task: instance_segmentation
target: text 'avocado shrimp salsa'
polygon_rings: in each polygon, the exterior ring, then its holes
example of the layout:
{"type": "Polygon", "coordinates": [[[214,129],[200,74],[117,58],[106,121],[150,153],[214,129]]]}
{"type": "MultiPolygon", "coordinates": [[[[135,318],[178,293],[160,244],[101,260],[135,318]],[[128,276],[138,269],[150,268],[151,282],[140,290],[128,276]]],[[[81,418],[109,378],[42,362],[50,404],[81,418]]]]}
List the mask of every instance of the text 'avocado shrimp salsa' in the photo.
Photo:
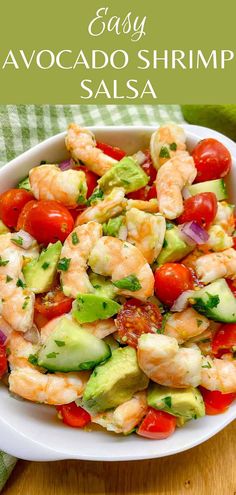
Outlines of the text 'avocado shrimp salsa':
{"type": "Polygon", "coordinates": [[[56,406],[58,417],[69,426],[81,428],[95,423],[110,431],[126,434],[134,432],[146,438],[163,439],[190,420],[225,411],[236,397],[236,255],[234,237],[234,207],[227,202],[227,192],[224,178],[231,169],[231,157],[224,145],[212,138],[200,141],[190,155],[186,147],[186,137],[183,129],[173,124],[164,125],[151,135],[150,149],[129,156],[118,148],[97,141],[91,131],[71,123],[64,141],[71,158],[57,165],[44,162],[30,170],[29,176],[21,181],[16,189],[7,190],[0,197],[0,374],[12,393],[30,401],[56,406]]]}

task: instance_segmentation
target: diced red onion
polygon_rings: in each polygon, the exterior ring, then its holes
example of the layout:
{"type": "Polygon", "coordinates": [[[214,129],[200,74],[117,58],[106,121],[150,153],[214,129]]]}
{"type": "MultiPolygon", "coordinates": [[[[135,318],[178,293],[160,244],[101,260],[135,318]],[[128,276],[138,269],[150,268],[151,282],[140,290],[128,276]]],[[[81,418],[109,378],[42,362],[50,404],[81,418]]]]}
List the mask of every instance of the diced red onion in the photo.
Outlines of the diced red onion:
{"type": "Polygon", "coordinates": [[[188,187],[184,187],[182,191],[182,195],[185,200],[192,196],[190,192],[189,191],[188,187]]]}
{"type": "Polygon", "coordinates": [[[188,290],[186,291],[185,291],[176,299],[174,303],[170,309],[170,311],[175,312],[180,312],[187,308],[188,304],[188,300],[194,295],[195,295],[195,291],[193,290],[188,290]]]}
{"type": "Polygon", "coordinates": [[[24,333],[24,339],[33,344],[38,344],[40,340],[40,334],[38,329],[36,325],[34,323],[31,328],[31,329],[24,333]]]}
{"type": "Polygon", "coordinates": [[[23,230],[21,230],[17,232],[12,234],[11,239],[12,242],[17,245],[23,249],[27,250],[31,248],[34,243],[36,243],[36,240],[27,232],[23,230]]]}
{"type": "Polygon", "coordinates": [[[140,166],[145,162],[147,158],[145,154],[141,151],[138,151],[137,153],[132,156],[132,157],[140,166]]]}
{"type": "Polygon", "coordinates": [[[61,171],[65,171],[70,169],[72,168],[74,163],[72,159],[68,159],[66,160],[65,160],[60,163],[59,162],[59,167],[61,171]]]}
{"type": "Polygon", "coordinates": [[[6,342],[9,336],[13,330],[11,326],[0,316],[0,345],[4,345],[6,342]]]}
{"type": "Polygon", "coordinates": [[[196,243],[197,244],[204,244],[208,241],[209,237],[209,235],[206,230],[202,228],[199,224],[193,221],[189,222],[179,225],[179,228],[181,231],[189,240],[188,244],[196,243]]]}

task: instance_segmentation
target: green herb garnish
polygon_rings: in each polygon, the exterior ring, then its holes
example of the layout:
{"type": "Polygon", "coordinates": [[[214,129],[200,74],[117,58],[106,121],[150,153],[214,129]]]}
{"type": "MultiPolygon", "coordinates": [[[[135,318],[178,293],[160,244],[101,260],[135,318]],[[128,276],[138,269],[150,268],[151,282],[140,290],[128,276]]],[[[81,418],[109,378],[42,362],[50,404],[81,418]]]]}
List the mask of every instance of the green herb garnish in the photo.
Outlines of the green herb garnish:
{"type": "Polygon", "coordinates": [[[59,262],[58,263],[58,270],[61,271],[67,271],[69,267],[71,260],[71,258],[61,258],[59,262]]]}
{"type": "Polygon", "coordinates": [[[131,275],[128,276],[114,282],[113,283],[116,287],[120,289],[124,289],[132,291],[136,291],[140,289],[142,287],[137,277],[136,276],[131,274],[131,275]]]}
{"type": "Polygon", "coordinates": [[[211,365],[208,360],[207,364],[202,366],[202,368],[208,368],[208,369],[213,367],[211,365]]]}
{"type": "Polygon", "coordinates": [[[56,356],[60,353],[56,352],[52,352],[47,355],[45,356],[49,359],[54,358],[56,358],[56,356]]]}
{"type": "Polygon", "coordinates": [[[50,263],[48,262],[44,262],[41,267],[44,271],[45,270],[50,266],[50,263]]]}
{"type": "Polygon", "coordinates": [[[104,195],[103,191],[99,189],[97,189],[97,191],[96,189],[90,197],[89,196],[88,202],[87,202],[89,206],[97,202],[98,201],[103,199],[104,195]]]}
{"type": "Polygon", "coordinates": [[[8,275],[6,277],[6,283],[7,283],[13,280],[13,278],[8,275]]]}
{"type": "Polygon", "coordinates": [[[16,237],[18,238],[13,237],[12,239],[11,237],[11,242],[17,245],[18,246],[22,246],[23,244],[23,238],[20,236],[16,237]]]}
{"type": "Polygon", "coordinates": [[[30,354],[28,358],[28,360],[32,365],[36,366],[38,364],[38,360],[36,355],[32,354],[30,354]]]}
{"type": "Polygon", "coordinates": [[[58,340],[54,340],[54,341],[58,347],[60,347],[65,346],[65,342],[63,341],[58,340]]]}
{"type": "Polygon", "coordinates": [[[19,278],[16,283],[16,284],[17,287],[21,287],[23,290],[26,286],[26,284],[19,278]]]}
{"type": "Polygon", "coordinates": [[[9,260],[3,260],[1,256],[0,257],[0,266],[6,266],[9,262],[9,260]]]}
{"type": "Polygon", "coordinates": [[[73,245],[77,245],[79,243],[79,239],[77,234],[78,233],[74,232],[72,234],[72,243],[73,245]]]}
{"type": "Polygon", "coordinates": [[[172,399],[171,396],[168,396],[164,398],[163,401],[168,408],[171,408],[172,403],[172,399]]]}
{"type": "Polygon", "coordinates": [[[176,151],[177,149],[177,144],[174,142],[169,145],[171,151],[176,151]]]}
{"type": "Polygon", "coordinates": [[[160,151],[159,156],[161,158],[170,158],[170,154],[168,148],[164,146],[162,146],[160,151]]]}

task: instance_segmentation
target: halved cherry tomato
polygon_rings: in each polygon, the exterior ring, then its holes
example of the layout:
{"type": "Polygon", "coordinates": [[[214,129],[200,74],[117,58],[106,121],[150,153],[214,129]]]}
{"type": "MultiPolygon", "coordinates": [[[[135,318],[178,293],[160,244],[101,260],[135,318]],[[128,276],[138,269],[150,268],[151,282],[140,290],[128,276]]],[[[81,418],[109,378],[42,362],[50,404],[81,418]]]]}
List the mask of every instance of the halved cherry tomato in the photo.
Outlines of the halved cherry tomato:
{"type": "Polygon", "coordinates": [[[163,303],[171,306],[181,293],[194,287],[193,279],[191,271],[185,266],[181,264],[175,263],[166,263],[156,270],[155,275],[155,291],[156,295],[163,303]]]}
{"type": "Polygon", "coordinates": [[[227,353],[234,353],[236,350],[236,324],[234,323],[228,323],[230,324],[225,324],[221,325],[221,326],[214,335],[212,343],[212,351],[215,356],[219,358],[224,354],[227,353]]]}
{"type": "Polygon", "coordinates": [[[184,201],[184,210],[181,216],[177,220],[179,224],[187,222],[194,221],[204,228],[208,229],[215,217],[217,212],[217,199],[215,194],[210,192],[204,192],[206,193],[201,193],[189,198],[184,201]]]}
{"type": "Polygon", "coordinates": [[[102,150],[105,154],[118,161],[120,161],[125,155],[126,157],[126,152],[117,147],[114,147],[110,145],[101,142],[97,142],[96,145],[96,147],[102,150]]]}
{"type": "Polygon", "coordinates": [[[157,171],[153,165],[152,159],[151,157],[150,150],[147,150],[145,151],[146,159],[145,161],[141,166],[146,174],[149,176],[149,185],[152,185],[155,180],[156,180],[157,172],[157,171]]]}
{"type": "Polygon", "coordinates": [[[65,296],[61,289],[58,287],[53,290],[45,294],[41,294],[36,296],[35,303],[35,307],[36,311],[44,316],[49,320],[53,318],[57,317],[65,313],[67,313],[71,310],[73,299],[65,296]]]}
{"type": "Polygon", "coordinates": [[[117,315],[116,323],[118,331],[118,335],[121,342],[125,343],[133,347],[137,347],[138,339],[142,334],[147,333],[156,333],[161,327],[162,320],[162,316],[158,307],[154,304],[150,302],[142,302],[134,298],[127,301],[123,306],[122,310],[117,315]]]}
{"type": "Polygon", "coordinates": [[[6,372],[8,367],[7,364],[6,348],[5,345],[0,345],[0,379],[6,372]]]}
{"type": "Polygon", "coordinates": [[[236,280],[234,280],[226,279],[226,281],[229,287],[233,293],[236,298],[236,280]]]}
{"type": "Polygon", "coordinates": [[[67,208],[61,204],[55,201],[40,200],[42,201],[31,201],[25,205],[19,217],[17,224],[17,228],[18,230],[22,229],[28,232],[40,243],[46,244],[55,242],[59,239],[63,243],[74,227],[74,221],[72,216],[67,208]]]}
{"type": "Polygon", "coordinates": [[[137,432],[138,435],[151,439],[164,439],[168,437],[174,433],[176,426],[176,418],[168,413],[161,411],[156,410],[150,407],[146,415],[138,429],[137,432]]]}
{"type": "Polygon", "coordinates": [[[199,388],[204,400],[206,412],[207,415],[213,415],[222,413],[226,411],[230,405],[236,398],[236,393],[222,394],[221,392],[217,391],[210,391],[200,386],[199,388]]]}
{"type": "Polygon", "coordinates": [[[156,199],[157,197],[156,187],[154,183],[149,189],[147,196],[147,200],[156,199]]]}
{"type": "Polygon", "coordinates": [[[33,199],[33,193],[29,192],[24,189],[11,189],[7,191],[0,195],[0,217],[5,225],[6,225],[10,228],[16,227],[19,215],[21,211],[25,205],[27,203],[33,199]]]}
{"type": "Polygon", "coordinates": [[[66,425],[77,428],[82,428],[86,426],[91,420],[89,413],[79,406],[77,406],[75,402],[71,402],[71,403],[63,405],[60,405],[56,406],[56,408],[59,414],[59,418],[61,415],[61,418],[66,425]]]}
{"type": "Polygon", "coordinates": [[[77,166],[73,168],[76,170],[82,171],[85,173],[88,190],[87,191],[87,198],[89,198],[92,194],[94,190],[97,185],[97,181],[99,177],[95,174],[89,170],[88,170],[86,166],[77,166]]]}
{"type": "Polygon", "coordinates": [[[192,156],[193,158],[198,172],[196,177],[195,182],[201,182],[216,179],[223,177],[229,173],[231,167],[232,161],[231,156],[227,148],[221,143],[218,140],[211,138],[205,139],[199,142],[192,152],[192,156]]]}
{"type": "Polygon", "coordinates": [[[40,329],[46,325],[49,321],[49,319],[47,318],[42,314],[35,309],[34,314],[34,322],[38,329],[40,329]]]}
{"type": "Polygon", "coordinates": [[[138,190],[127,194],[127,197],[130,199],[138,200],[149,201],[149,200],[157,197],[155,184],[154,186],[154,183],[152,186],[148,186],[148,185],[138,190]]]}

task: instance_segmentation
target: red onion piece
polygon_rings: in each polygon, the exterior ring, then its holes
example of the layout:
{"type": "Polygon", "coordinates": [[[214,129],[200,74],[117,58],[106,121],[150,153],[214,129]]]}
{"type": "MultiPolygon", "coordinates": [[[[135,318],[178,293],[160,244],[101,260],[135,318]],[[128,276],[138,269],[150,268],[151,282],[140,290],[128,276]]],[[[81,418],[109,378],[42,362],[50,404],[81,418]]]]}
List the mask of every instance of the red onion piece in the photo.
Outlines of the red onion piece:
{"type": "Polygon", "coordinates": [[[27,250],[31,248],[33,246],[32,245],[36,243],[36,240],[27,232],[23,230],[21,230],[17,232],[12,234],[11,238],[11,242],[15,244],[23,249],[27,250]]]}
{"type": "Polygon", "coordinates": [[[61,171],[65,171],[70,169],[72,168],[74,163],[72,159],[68,159],[66,160],[65,160],[60,163],[59,162],[59,167],[61,171]]]}
{"type": "Polygon", "coordinates": [[[38,329],[36,325],[34,323],[31,328],[31,329],[24,333],[24,339],[33,344],[38,344],[40,340],[40,334],[38,329]]]}
{"type": "Polygon", "coordinates": [[[201,227],[200,225],[193,221],[192,222],[188,222],[184,224],[179,225],[179,228],[184,235],[188,238],[189,238],[189,242],[187,241],[190,245],[193,243],[199,244],[204,244],[208,241],[209,237],[209,235],[206,230],[201,227]]]}
{"type": "Polygon", "coordinates": [[[188,304],[188,300],[194,295],[195,295],[195,291],[193,290],[188,290],[186,291],[185,291],[176,299],[174,303],[170,309],[170,311],[175,312],[180,312],[187,308],[188,304]]]}
{"type": "Polygon", "coordinates": [[[6,342],[9,336],[13,330],[11,326],[0,316],[0,345],[4,345],[6,342]]]}
{"type": "Polygon", "coordinates": [[[132,156],[132,157],[140,166],[145,162],[147,158],[145,154],[141,151],[138,151],[137,153],[132,156]]]}

